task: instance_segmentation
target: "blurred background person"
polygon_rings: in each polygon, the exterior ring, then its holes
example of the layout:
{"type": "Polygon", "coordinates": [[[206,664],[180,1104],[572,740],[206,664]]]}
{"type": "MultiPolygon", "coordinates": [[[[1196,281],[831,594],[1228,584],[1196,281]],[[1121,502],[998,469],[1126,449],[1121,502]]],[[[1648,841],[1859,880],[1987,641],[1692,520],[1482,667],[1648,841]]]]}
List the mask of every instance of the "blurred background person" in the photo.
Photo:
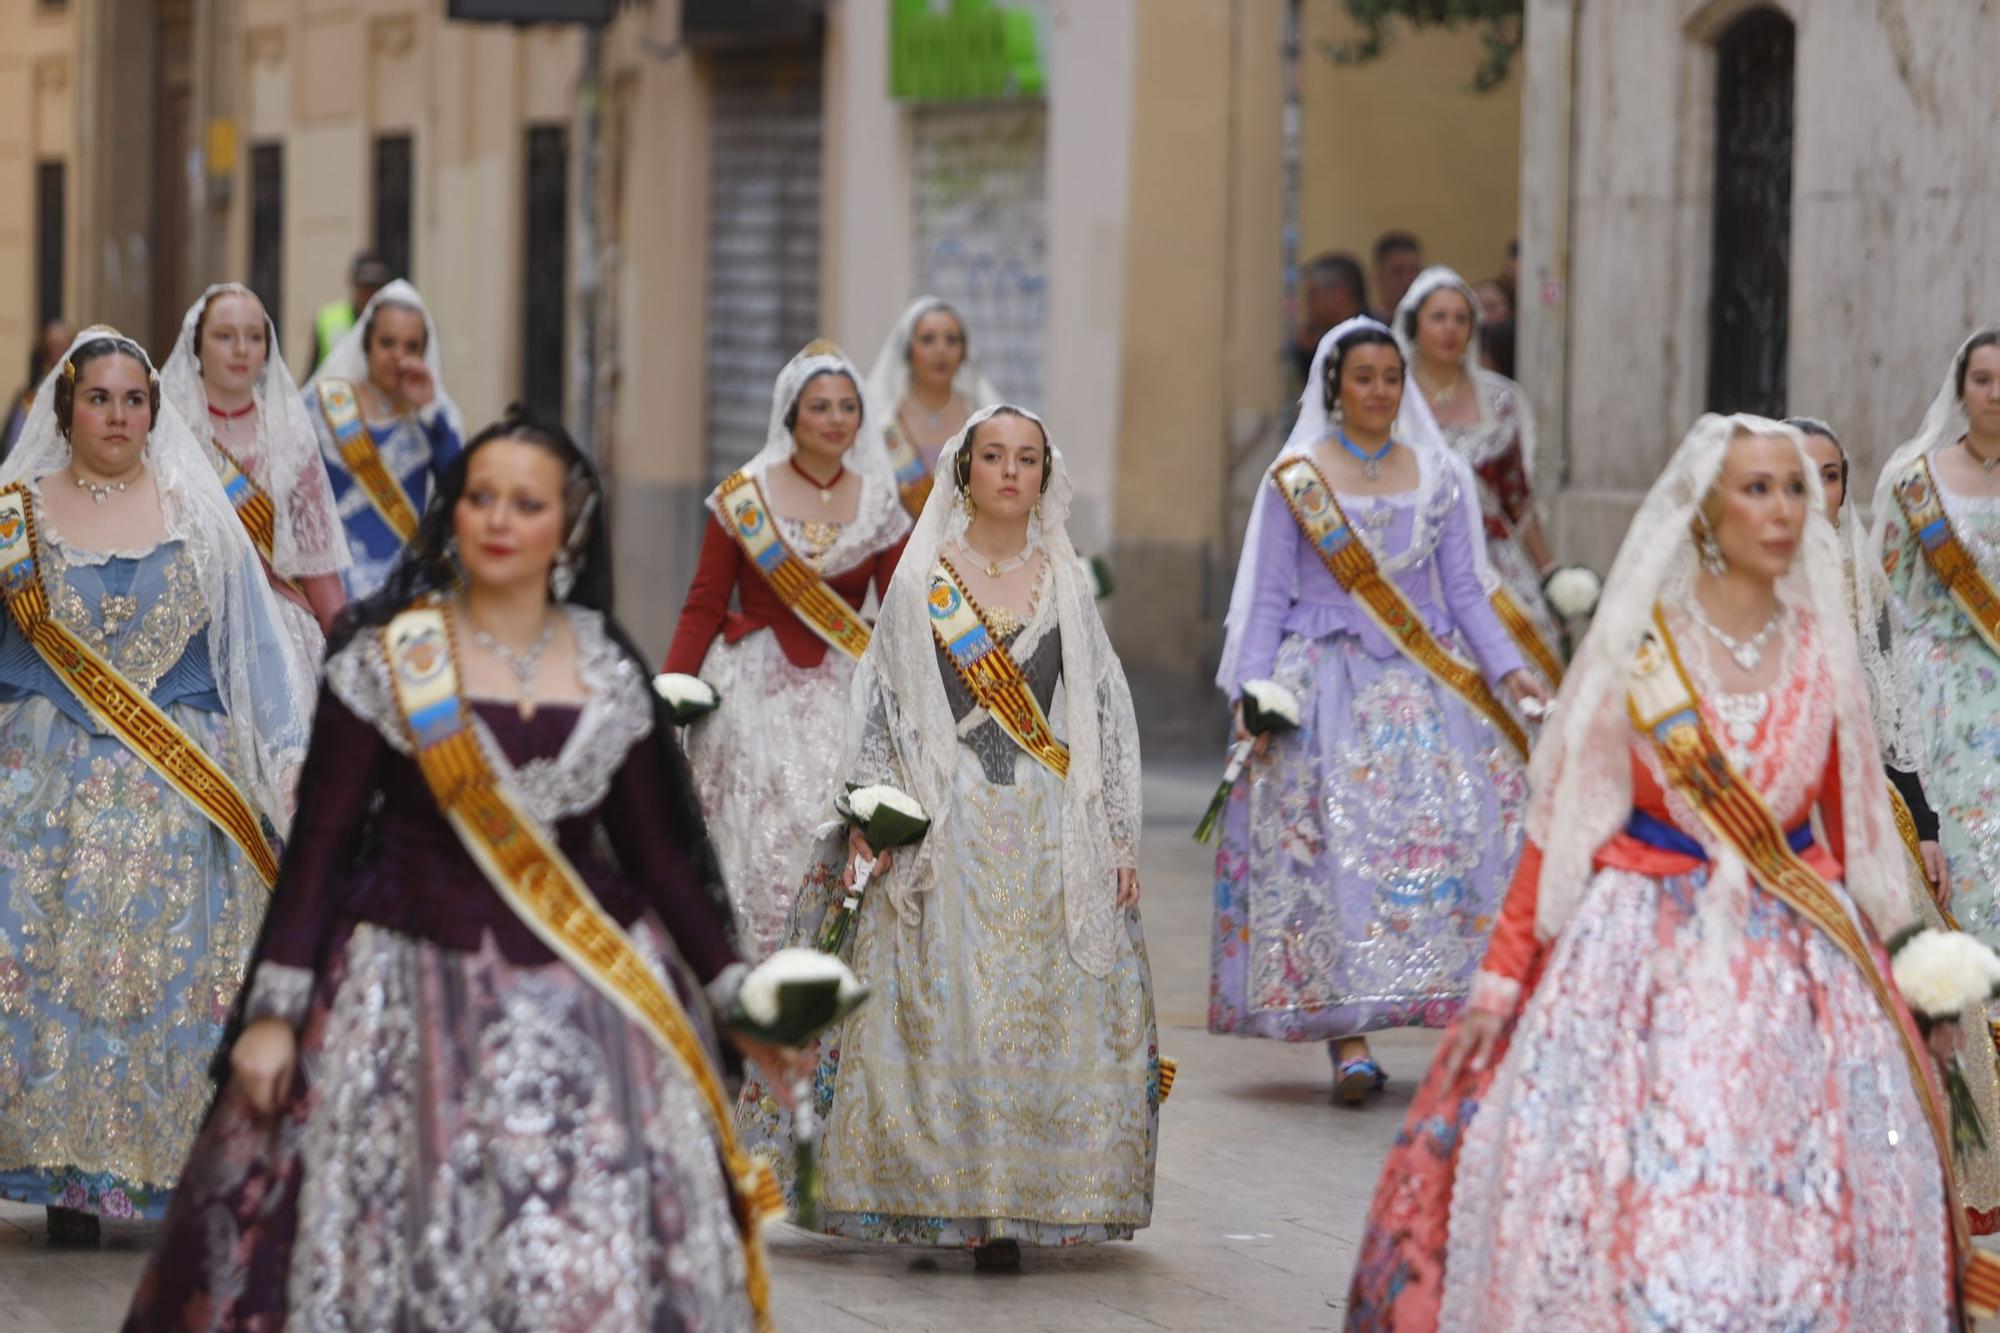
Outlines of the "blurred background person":
{"type": "Polygon", "coordinates": [[[1350,254],[1326,251],[1308,262],[1300,271],[1302,318],[1289,348],[1289,355],[1301,384],[1306,378],[1321,339],[1329,330],[1368,311],[1366,277],[1360,262],[1350,254]]]}
{"type": "Polygon", "coordinates": [[[941,448],[959,432],[974,411],[999,402],[999,390],[973,360],[964,319],[954,307],[937,297],[925,294],[904,311],[873,362],[866,387],[869,400],[884,417],[881,425],[901,499],[912,518],[919,514],[930,489],[933,470],[941,448]]]}
{"type": "Polygon", "coordinates": [[[362,252],[355,257],[350,270],[350,291],[346,297],[323,305],[315,314],[312,333],[312,370],[317,371],[345,335],[354,327],[362,312],[379,291],[397,276],[382,258],[371,252],[362,252]]]}
{"type": "Polygon", "coordinates": [[[1374,284],[1378,304],[1373,316],[1386,325],[1409,288],[1425,267],[1422,243],[1413,233],[1392,229],[1380,235],[1373,246],[1374,284]]]}
{"type": "Polygon", "coordinates": [[[58,317],[43,324],[30,351],[30,369],[27,382],[16,396],[0,440],[0,459],[4,459],[19,436],[33,404],[36,389],[74,338],[74,331],[69,322],[58,317]]]}

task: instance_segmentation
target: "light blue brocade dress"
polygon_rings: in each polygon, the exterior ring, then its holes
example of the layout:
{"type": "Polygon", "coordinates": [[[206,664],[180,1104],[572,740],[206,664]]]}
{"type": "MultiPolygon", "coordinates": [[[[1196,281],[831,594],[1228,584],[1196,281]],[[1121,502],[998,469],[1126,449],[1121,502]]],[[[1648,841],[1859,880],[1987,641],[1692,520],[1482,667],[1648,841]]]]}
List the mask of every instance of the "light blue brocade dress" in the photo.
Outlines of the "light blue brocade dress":
{"type": "MultiPolygon", "coordinates": [[[[255,869],[233,841],[118,739],[105,733],[4,614],[0,614],[0,1082],[0,1197],[124,1217],[160,1217],[214,1089],[207,1073],[260,925],[268,895],[255,869]]],[[[208,613],[192,558],[178,539],[139,554],[97,555],[66,548],[45,525],[39,559],[53,615],[141,688],[228,772],[236,772],[208,651],[208,613]]]]}

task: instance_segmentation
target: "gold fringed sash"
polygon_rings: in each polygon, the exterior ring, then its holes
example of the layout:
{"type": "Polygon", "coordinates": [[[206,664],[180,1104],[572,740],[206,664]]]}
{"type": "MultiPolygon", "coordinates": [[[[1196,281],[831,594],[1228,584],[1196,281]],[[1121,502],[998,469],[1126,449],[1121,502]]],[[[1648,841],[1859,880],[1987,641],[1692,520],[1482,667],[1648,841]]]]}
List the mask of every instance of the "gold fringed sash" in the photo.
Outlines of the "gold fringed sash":
{"type": "Polygon", "coordinates": [[[730,534],[770,587],[793,614],[827,644],[858,661],[867,648],[871,632],[856,610],[822,580],[816,572],[783,541],[755,480],[742,471],[728,477],[718,489],[718,505],[727,516],[730,534]]]}
{"type": "Polygon", "coordinates": [[[19,631],[94,718],[207,817],[242,850],[268,889],[277,879],[278,858],[254,809],[226,773],[161,709],[120,672],[52,616],[38,566],[36,527],[25,484],[18,482],[0,491],[0,585],[19,631]]]}
{"type": "Polygon", "coordinates": [[[419,515],[400,481],[390,473],[361,417],[352,386],[342,380],[322,381],[316,390],[320,408],[345,467],[391,530],[405,546],[414,540],[418,530],[419,515]]]}
{"type": "Polygon", "coordinates": [[[1524,655],[1531,661],[1552,689],[1559,689],[1563,680],[1563,665],[1538,631],[1519,601],[1508,588],[1502,586],[1494,591],[1490,600],[1499,619],[1524,655]]]}
{"type": "Polygon", "coordinates": [[[303,591],[296,581],[277,572],[273,557],[275,542],[275,505],[271,498],[248,477],[226,452],[218,444],[215,448],[218,474],[226,494],[245,530],[272,575],[303,596],[303,591]]]}
{"type": "Polygon", "coordinates": [[[1896,483],[1896,498],[1929,566],[1988,649],[2000,656],[2000,601],[1956,533],[1940,499],[1928,457],[1919,459],[1896,483]]]}
{"type": "Polygon", "coordinates": [[[1406,657],[1460,696],[1484,717],[1525,760],[1529,751],[1528,736],[1476,669],[1451,653],[1433,635],[1391,580],[1383,575],[1372,553],[1356,534],[1329,485],[1312,460],[1300,456],[1280,467],[1272,479],[1301,531],[1338,583],[1406,657]]]}
{"type": "Polygon", "coordinates": [[[1057,737],[1020,668],[962,586],[950,562],[940,559],[932,574],[928,597],[928,608],[936,641],[943,647],[973,698],[1022,749],[1066,781],[1070,753],[1057,737]]]}
{"type": "Polygon", "coordinates": [[[893,422],[885,430],[886,443],[900,498],[907,512],[913,517],[919,516],[934,485],[934,478],[919,452],[907,439],[899,425],[893,422]]]}
{"type": "Polygon", "coordinates": [[[674,993],[648,965],[624,929],[601,907],[565,854],[541,826],[516,810],[482,749],[459,688],[450,622],[441,602],[425,600],[397,615],[380,631],[399,709],[426,784],[466,849],[507,905],[545,944],[654,1039],[699,1090],[740,1207],[736,1209],[746,1260],[748,1294],[760,1328],[768,1328],[768,1275],[758,1232],[762,1220],[782,1199],[768,1165],[746,1156],[735,1138],[731,1108],[701,1040],[674,993]]]}
{"type": "Polygon", "coordinates": [[[1631,665],[1627,702],[1631,722],[1652,741],[1669,784],[1690,804],[1711,832],[1740,856],[1761,885],[1821,931],[1854,965],[1899,1037],[1910,1078],[1932,1132],[1958,1255],[1963,1298],[1980,1318],[1988,1317],[2000,1303],[2000,1257],[1973,1251],[1954,1179],[1949,1121],[1930,1076],[1930,1058],[1880,969],[1856,920],[1829,885],[1791,847],[1783,829],[1758,792],[1743,781],[1702,720],[1693,688],[1659,607],[1654,608],[1654,626],[1643,639],[1631,665]]]}

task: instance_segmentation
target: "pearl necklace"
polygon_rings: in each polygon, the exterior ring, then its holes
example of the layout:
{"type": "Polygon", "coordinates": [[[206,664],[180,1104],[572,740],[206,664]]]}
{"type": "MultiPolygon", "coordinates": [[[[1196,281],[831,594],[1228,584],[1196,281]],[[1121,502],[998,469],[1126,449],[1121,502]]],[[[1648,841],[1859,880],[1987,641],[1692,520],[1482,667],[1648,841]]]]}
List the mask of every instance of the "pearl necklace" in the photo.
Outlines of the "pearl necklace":
{"type": "Polygon", "coordinates": [[[96,483],[88,480],[72,466],[72,476],[77,486],[88,491],[94,503],[98,505],[104,504],[113,493],[125,493],[130,485],[130,480],[96,483]]]}
{"type": "Polygon", "coordinates": [[[1024,566],[1031,557],[1035,548],[1031,541],[1017,556],[1003,561],[992,560],[973,550],[962,536],[956,542],[967,557],[979,563],[989,578],[998,578],[1024,566]]]}
{"type": "Polygon", "coordinates": [[[557,622],[557,615],[551,610],[535,640],[524,650],[516,650],[504,644],[472,620],[468,611],[466,618],[476,644],[502,662],[514,676],[521,695],[520,710],[524,717],[532,716],[535,710],[535,679],[542,656],[553,640],[557,622]]]}

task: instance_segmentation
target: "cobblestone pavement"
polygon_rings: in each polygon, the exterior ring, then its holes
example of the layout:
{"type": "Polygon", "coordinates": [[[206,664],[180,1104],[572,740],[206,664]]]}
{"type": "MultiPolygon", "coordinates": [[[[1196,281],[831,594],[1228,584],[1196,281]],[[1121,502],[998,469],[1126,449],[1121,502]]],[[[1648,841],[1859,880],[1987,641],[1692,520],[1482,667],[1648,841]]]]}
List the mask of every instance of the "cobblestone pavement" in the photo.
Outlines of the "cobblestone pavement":
{"type": "MultiPolygon", "coordinates": [[[[1337,1328],[1348,1268],[1378,1167],[1434,1040],[1428,1033],[1389,1033],[1376,1047],[1395,1079],[1383,1099],[1358,1112],[1330,1105],[1328,1064],[1320,1048],[1208,1036],[1204,1030],[1211,854],[1188,838],[1215,775],[1211,766],[1174,765],[1149,772],[1143,908],[1157,995],[1163,1052],[1180,1062],[1178,1082],[1164,1113],[1154,1223],[1132,1243],[1026,1255],[1019,1275],[976,1275],[964,1253],[869,1247],[779,1230],[772,1238],[778,1327],[839,1333],[877,1329],[1029,1332],[1033,1330],[1307,1330],[1337,1328]]],[[[116,1328],[151,1238],[147,1225],[108,1224],[101,1250],[52,1250],[44,1243],[41,1212],[0,1204],[0,1333],[60,1333],[116,1328]]]]}

